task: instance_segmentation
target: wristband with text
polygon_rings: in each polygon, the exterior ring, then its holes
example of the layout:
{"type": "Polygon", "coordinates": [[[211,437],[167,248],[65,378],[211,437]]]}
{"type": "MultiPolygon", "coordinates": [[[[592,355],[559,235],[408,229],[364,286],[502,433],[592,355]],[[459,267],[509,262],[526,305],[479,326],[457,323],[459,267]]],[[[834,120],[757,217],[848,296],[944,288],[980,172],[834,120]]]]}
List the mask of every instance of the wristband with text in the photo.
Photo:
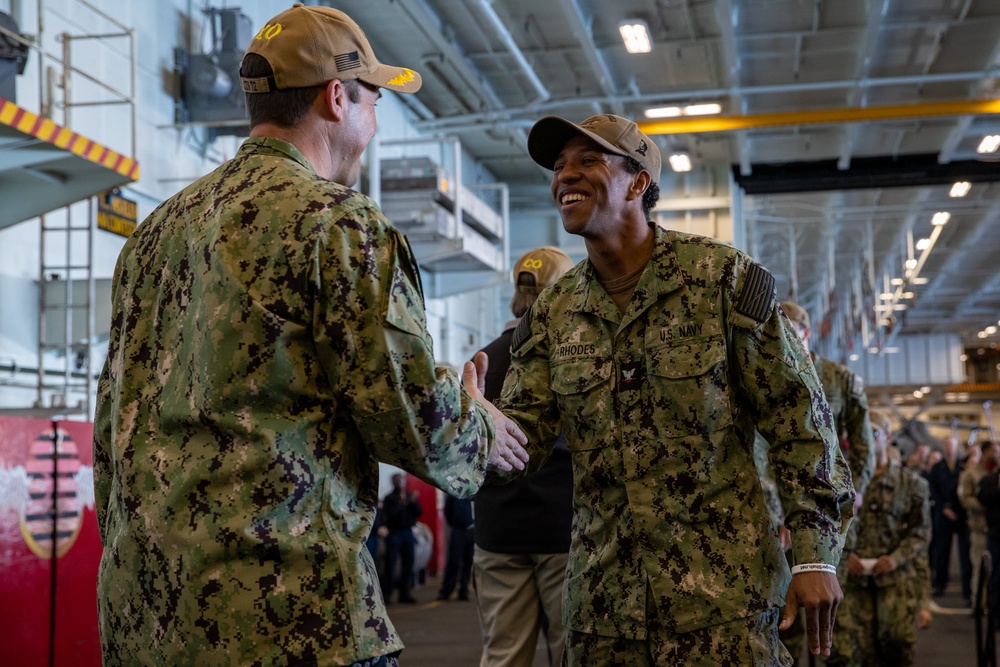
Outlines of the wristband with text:
{"type": "Polygon", "coordinates": [[[826,572],[836,574],[837,568],[833,565],[822,563],[808,563],[806,564],[801,564],[790,567],[792,575],[807,572],[826,572]]]}

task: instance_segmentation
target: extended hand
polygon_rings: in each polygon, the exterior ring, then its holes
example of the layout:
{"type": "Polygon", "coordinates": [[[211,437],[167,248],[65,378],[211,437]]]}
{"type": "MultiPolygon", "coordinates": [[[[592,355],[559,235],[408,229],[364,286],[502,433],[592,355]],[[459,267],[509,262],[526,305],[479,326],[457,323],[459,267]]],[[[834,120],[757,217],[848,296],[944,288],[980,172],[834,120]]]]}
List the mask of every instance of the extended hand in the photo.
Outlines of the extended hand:
{"type": "Polygon", "coordinates": [[[529,457],[523,446],[527,443],[527,438],[516,423],[507,417],[482,395],[485,390],[485,376],[488,365],[488,358],[482,351],[475,355],[475,362],[466,362],[463,371],[463,384],[470,395],[487,409],[495,423],[496,433],[489,463],[504,471],[523,470],[529,457]]]}
{"type": "Polygon", "coordinates": [[[787,592],[785,610],[778,630],[784,630],[790,627],[800,607],[804,608],[809,649],[811,654],[829,656],[832,645],[833,630],[837,608],[844,597],[835,573],[825,572],[804,572],[793,576],[787,592]]]}

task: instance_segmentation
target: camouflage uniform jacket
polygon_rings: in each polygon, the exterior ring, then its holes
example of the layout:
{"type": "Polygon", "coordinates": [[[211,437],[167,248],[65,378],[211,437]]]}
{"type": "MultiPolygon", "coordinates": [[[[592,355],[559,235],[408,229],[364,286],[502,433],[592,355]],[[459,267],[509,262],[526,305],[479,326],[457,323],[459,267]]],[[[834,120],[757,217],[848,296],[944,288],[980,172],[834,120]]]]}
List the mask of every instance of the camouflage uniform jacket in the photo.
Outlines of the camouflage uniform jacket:
{"type": "MultiPolygon", "coordinates": [[[[774,301],[772,276],[739,250],[706,238],[671,232],[654,226],[657,243],[623,317],[599,282],[590,262],[581,262],[541,295],[519,326],[512,345],[512,364],[500,401],[503,410],[518,421],[529,437],[530,471],[541,464],[561,429],[572,453],[574,478],[574,519],[564,605],[565,626],[576,631],[638,639],[646,638],[647,612],[652,607],[665,628],[682,633],[780,606],[790,577],[754,466],[751,437],[756,427],[773,443],[770,453],[793,535],[797,562],[838,562],[853,500],[848,470],[835,439],[831,419],[818,379],[804,349],[774,301]]],[[[506,477],[491,469],[489,479],[506,477]]]]}
{"type": "Polygon", "coordinates": [[[919,560],[926,558],[931,532],[928,483],[921,475],[891,460],[886,469],[872,478],[862,504],[847,536],[839,574],[842,583],[863,586],[870,582],[880,588],[915,579],[920,572],[927,574],[919,560]],[[874,577],[854,577],[847,574],[846,563],[851,552],[862,558],[877,558],[883,555],[891,555],[898,565],[894,571],[874,577]]]}
{"type": "Polygon", "coordinates": [[[862,495],[872,476],[876,463],[872,429],[869,418],[867,399],[862,379],[843,365],[816,355],[811,355],[833,416],[838,438],[847,443],[847,458],[856,492],[862,495]]]}
{"type": "Polygon", "coordinates": [[[298,149],[280,140],[251,138],[233,159],[163,203],[139,226],[122,251],[115,272],[109,354],[99,384],[94,449],[97,513],[104,550],[98,578],[100,625],[105,665],[339,665],[403,648],[386,614],[374,565],[365,544],[376,512],[379,460],[400,466],[456,496],[471,496],[483,481],[494,422],[464,391],[456,373],[435,366],[417,268],[405,241],[366,196],[317,176],[298,149]]]}
{"type": "MultiPolygon", "coordinates": [[[[811,354],[811,356],[833,416],[837,437],[847,440],[847,460],[851,471],[855,492],[863,494],[875,469],[875,452],[866,396],[862,379],[841,364],[811,354]]],[[[776,484],[767,460],[768,443],[758,432],[755,437],[755,461],[764,486],[765,496],[774,521],[779,525],[783,522],[784,514],[776,484]]]]}

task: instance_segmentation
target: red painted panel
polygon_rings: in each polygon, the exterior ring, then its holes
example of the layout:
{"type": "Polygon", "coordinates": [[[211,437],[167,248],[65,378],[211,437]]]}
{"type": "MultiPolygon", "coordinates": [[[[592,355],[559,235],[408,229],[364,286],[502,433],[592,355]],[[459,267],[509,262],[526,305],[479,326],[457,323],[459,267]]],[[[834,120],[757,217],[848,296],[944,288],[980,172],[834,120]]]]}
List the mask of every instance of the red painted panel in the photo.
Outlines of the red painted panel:
{"type": "Polygon", "coordinates": [[[406,475],[406,489],[418,491],[419,499],[423,511],[419,521],[426,524],[430,528],[433,539],[431,554],[427,569],[429,574],[433,575],[443,573],[446,555],[444,540],[443,496],[441,491],[412,475],[406,475]]]}
{"type": "Polygon", "coordinates": [[[38,435],[51,430],[52,422],[47,420],[0,418],[0,601],[0,625],[3,629],[4,640],[0,645],[0,663],[29,667],[42,667],[48,665],[50,602],[50,564],[48,560],[40,558],[32,551],[22,532],[20,514],[16,504],[26,504],[27,484],[26,465],[31,447],[38,435]]]}
{"type": "MultiPolygon", "coordinates": [[[[97,573],[102,550],[92,498],[93,490],[79,489],[80,494],[91,494],[83,512],[81,525],[73,547],[57,561],[57,599],[55,629],[56,642],[55,665],[59,667],[100,667],[101,661],[96,594],[97,573]]],[[[81,465],[93,468],[92,452],[93,423],[88,422],[75,422],[63,421],[58,425],[77,445],[81,465]]]]}
{"type": "Polygon", "coordinates": [[[62,437],[56,444],[52,422],[45,420],[2,418],[0,422],[0,601],[0,625],[4,639],[0,646],[0,664],[13,664],[31,667],[48,665],[50,633],[53,619],[50,613],[51,575],[51,556],[54,543],[57,551],[56,574],[55,662],[56,666],[100,666],[96,605],[96,571],[101,549],[92,506],[81,510],[77,498],[92,496],[90,471],[92,466],[92,424],[79,422],[62,422],[62,437]],[[55,543],[52,534],[52,491],[58,495],[57,532],[55,543]]]}

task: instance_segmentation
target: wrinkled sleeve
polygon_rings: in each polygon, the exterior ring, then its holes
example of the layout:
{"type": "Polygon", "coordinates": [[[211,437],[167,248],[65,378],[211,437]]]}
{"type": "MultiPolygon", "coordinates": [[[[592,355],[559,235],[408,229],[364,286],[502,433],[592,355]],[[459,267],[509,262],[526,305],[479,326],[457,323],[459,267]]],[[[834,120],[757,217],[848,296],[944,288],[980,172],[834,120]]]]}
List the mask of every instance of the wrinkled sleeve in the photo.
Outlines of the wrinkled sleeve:
{"type": "Polygon", "coordinates": [[[747,275],[761,272],[760,267],[748,272],[748,257],[738,264],[734,276],[736,298],[726,306],[732,334],[731,349],[737,369],[739,404],[750,411],[750,420],[770,445],[768,455],[785,513],[785,524],[792,534],[792,550],[795,563],[825,562],[836,566],[843,547],[843,540],[853,514],[854,495],[849,471],[833,429],[832,416],[814,367],[786,317],[782,314],[772,293],[768,295],[771,305],[756,310],[761,317],[754,319],[740,311],[741,290],[747,289],[747,275]]]}
{"type": "Polygon", "coordinates": [[[518,423],[528,439],[526,447],[530,458],[524,470],[506,472],[491,466],[488,475],[488,483],[504,483],[540,469],[548,459],[560,433],[559,421],[560,415],[555,395],[551,387],[547,335],[546,303],[541,296],[523,317],[514,336],[511,353],[511,364],[505,379],[501,395],[496,404],[501,411],[518,423]]]}
{"type": "Polygon", "coordinates": [[[311,278],[315,295],[313,321],[318,356],[336,392],[344,398],[353,421],[373,455],[381,461],[404,468],[421,479],[457,497],[470,497],[482,485],[495,427],[487,411],[466,392],[455,369],[437,366],[426,319],[418,269],[404,237],[388,223],[373,205],[352,210],[333,224],[327,237],[316,244],[311,278]]]}
{"type": "Polygon", "coordinates": [[[776,526],[780,526],[784,519],[784,512],[776,482],[767,457],[769,445],[762,435],[755,432],[754,449],[754,460],[757,472],[760,477],[765,499],[772,521],[776,526]]]}
{"type": "Polygon", "coordinates": [[[876,464],[875,450],[867,400],[861,379],[853,373],[847,373],[847,382],[851,385],[846,389],[843,422],[846,426],[846,435],[848,443],[847,459],[851,471],[854,488],[857,494],[863,494],[873,475],[876,464]]]}

